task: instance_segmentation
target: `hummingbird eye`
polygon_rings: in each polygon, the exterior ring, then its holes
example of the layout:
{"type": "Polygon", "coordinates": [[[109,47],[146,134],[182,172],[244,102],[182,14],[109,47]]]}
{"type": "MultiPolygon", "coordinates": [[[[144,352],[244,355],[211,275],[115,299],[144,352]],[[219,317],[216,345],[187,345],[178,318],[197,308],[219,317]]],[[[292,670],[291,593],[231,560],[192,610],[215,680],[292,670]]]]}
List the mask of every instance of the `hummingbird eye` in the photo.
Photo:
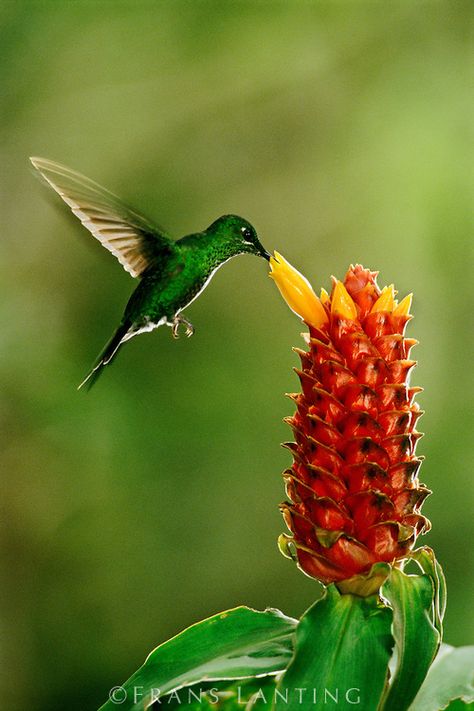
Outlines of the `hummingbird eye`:
{"type": "Polygon", "coordinates": [[[243,236],[246,240],[252,240],[253,234],[252,236],[252,231],[247,227],[242,227],[241,230],[241,232],[243,236]]]}

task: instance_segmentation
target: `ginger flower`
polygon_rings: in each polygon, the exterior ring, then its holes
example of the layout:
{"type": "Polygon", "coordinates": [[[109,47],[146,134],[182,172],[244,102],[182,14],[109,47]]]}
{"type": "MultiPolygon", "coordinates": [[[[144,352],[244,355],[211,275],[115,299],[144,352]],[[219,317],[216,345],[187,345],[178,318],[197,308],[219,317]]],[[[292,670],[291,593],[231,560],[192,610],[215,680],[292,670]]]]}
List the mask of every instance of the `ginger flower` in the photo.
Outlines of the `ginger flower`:
{"type": "Polygon", "coordinates": [[[371,272],[360,265],[350,266],[343,282],[333,278],[331,295],[323,289],[318,299],[307,280],[276,252],[270,261],[271,276],[291,309],[304,320],[310,331],[304,335],[308,350],[295,349],[301,360],[301,368],[296,370],[301,382],[301,392],[290,396],[296,405],[296,414],[286,419],[293,431],[295,442],[287,444],[293,456],[293,464],[284,474],[288,500],[280,506],[291,535],[280,536],[280,548],[284,554],[293,557],[304,572],[325,584],[343,581],[366,574],[378,562],[395,563],[408,555],[418,535],[429,530],[429,521],[419,512],[422,502],[430,492],[417,478],[421,459],[414,454],[420,433],[416,431],[416,423],[422,412],[413,400],[420,388],[409,386],[409,376],[416,362],[410,359],[410,352],[416,341],[404,335],[406,324],[410,320],[411,294],[398,302],[393,285],[379,289],[376,280],[377,272],[371,272]]]}

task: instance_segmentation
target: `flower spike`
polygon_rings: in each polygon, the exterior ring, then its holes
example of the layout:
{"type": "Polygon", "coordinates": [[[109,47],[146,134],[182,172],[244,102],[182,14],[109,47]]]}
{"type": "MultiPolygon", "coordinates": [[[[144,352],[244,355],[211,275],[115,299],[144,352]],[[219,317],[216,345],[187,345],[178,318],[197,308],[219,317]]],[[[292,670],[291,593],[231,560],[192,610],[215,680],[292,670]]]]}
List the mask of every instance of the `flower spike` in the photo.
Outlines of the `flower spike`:
{"type": "Polygon", "coordinates": [[[373,584],[365,580],[376,563],[393,565],[408,555],[418,535],[429,529],[429,521],[419,512],[423,501],[430,492],[417,478],[421,460],[414,452],[421,434],[416,430],[416,423],[422,412],[413,400],[419,389],[409,386],[409,376],[415,362],[408,357],[415,340],[404,337],[403,332],[410,315],[411,294],[396,304],[393,284],[380,291],[376,281],[377,274],[357,265],[350,267],[343,282],[336,280],[330,297],[324,290],[318,300],[306,279],[277,253],[271,263],[273,277],[288,304],[311,328],[306,337],[307,351],[296,350],[301,360],[301,368],[296,370],[301,382],[301,393],[291,396],[297,408],[294,416],[285,419],[293,431],[295,442],[287,445],[294,462],[284,475],[288,500],[280,506],[290,533],[280,537],[280,548],[285,555],[293,557],[304,572],[325,584],[336,582],[342,591],[363,595],[373,593],[373,584]]]}

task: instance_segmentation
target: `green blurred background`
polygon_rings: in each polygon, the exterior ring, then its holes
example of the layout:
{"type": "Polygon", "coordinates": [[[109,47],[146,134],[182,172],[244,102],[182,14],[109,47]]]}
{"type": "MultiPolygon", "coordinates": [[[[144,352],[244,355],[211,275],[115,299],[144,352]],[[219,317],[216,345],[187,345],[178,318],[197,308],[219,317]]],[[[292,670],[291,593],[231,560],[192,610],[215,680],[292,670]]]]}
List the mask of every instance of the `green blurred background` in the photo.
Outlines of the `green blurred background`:
{"type": "Polygon", "coordinates": [[[414,383],[424,386],[421,454],[426,455],[422,479],[435,493],[424,506],[434,530],[422,541],[435,547],[450,585],[445,640],[457,645],[472,641],[474,622],[467,610],[474,593],[472,566],[472,404],[469,400],[472,364],[472,232],[468,217],[470,147],[469,143],[468,40],[473,21],[471,2],[321,3],[293,2],[3,2],[0,43],[3,94],[1,126],[2,252],[1,346],[3,451],[4,689],[2,708],[87,711],[105,700],[110,687],[130,675],[153,646],[204,616],[245,602],[260,609],[270,604],[298,616],[320,593],[320,587],[279,555],[275,540],[284,527],[277,507],[283,496],[281,473],[290,456],[278,445],[290,435],[281,419],[293,409],[282,393],[297,388],[291,345],[300,345],[301,324],[283,304],[261,260],[241,256],[221,270],[201,298],[187,312],[198,332],[174,343],[167,328],[131,341],[89,396],[75,389],[117,323],[134,282],[80,225],[57,209],[57,200],[33,177],[27,158],[35,154],[63,162],[101,182],[179,236],[205,227],[220,214],[237,211],[255,224],[267,248],[282,251],[318,288],[355,261],[379,270],[381,284],[394,282],[402,296],[413,289],[415,317],[409,332],[421,341],[414,383]]]}

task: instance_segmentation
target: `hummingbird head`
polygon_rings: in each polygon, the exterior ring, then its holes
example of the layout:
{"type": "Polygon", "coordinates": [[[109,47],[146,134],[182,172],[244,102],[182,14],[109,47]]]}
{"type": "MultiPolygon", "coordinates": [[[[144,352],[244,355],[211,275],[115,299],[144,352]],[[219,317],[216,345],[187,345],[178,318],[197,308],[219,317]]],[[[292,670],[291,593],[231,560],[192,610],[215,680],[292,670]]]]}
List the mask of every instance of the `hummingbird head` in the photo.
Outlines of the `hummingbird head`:
{"type": "Polygon", "coordinates": [[[220,240],[231,248],[234,254],[249,253],[257,255],[269,260],[271,255],[263,246],[260,242],[256,231],[252,225],[246,220],[236,215],[226,215],[217,219],[206,231],[220,238],[220,240]]]}

